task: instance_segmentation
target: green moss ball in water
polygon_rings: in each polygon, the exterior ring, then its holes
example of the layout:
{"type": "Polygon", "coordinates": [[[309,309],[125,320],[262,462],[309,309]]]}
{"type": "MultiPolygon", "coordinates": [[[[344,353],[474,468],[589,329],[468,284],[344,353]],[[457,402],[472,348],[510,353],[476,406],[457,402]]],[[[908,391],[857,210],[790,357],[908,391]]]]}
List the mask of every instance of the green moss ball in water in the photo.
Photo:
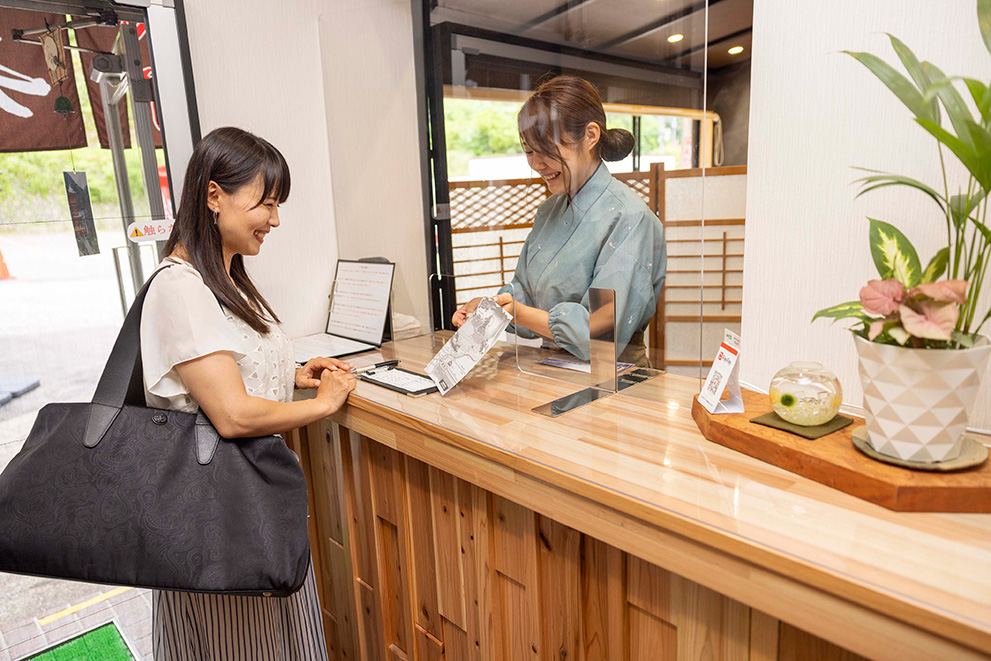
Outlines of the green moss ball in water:
{"type": "Polygon", "coordinates": [[[817,363],[808,363],[796,362],[781,370],[774,376],[769,389],[769,398],[774,411],[782,418],[795,424],[809,426],[823,424],[833,418],[838,411],[842,402],[842,391],[839,383],[834,374],[817,363]]]}

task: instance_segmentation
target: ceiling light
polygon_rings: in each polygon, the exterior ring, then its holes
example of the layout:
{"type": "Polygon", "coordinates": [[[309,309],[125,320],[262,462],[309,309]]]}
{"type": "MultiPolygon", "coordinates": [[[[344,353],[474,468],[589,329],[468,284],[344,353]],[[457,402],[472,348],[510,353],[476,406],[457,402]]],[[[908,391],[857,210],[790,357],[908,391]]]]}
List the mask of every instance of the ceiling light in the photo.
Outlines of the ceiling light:
{"type": "Polygon", "coordinates": [[[731,47],[728,51],[729,54],[734,55],[743,52],[744,48],[740,46],[731,47]]]}
{"type": "Polygon", "coordinates": [[[684,38],[684,34],[674,34],[670,36],[666,39],[671,43],[675,43],[680,41],[684,38]]]}

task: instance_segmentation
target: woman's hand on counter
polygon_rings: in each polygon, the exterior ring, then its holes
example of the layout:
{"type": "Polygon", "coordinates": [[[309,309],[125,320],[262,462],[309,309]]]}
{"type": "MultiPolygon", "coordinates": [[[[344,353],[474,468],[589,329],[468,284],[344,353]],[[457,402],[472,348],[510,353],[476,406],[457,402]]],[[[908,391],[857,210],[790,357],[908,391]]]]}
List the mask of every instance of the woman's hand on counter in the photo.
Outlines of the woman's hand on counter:
{"type": "Polygon", "coordinates": [[[300,389],[310,388],[314,388],[318,387],[321,381],[320,376],[324,370],[337,371],[350,371],[353,367],[351,364],[334,358],[318,357],[310,360],[304,365],[296,370],[295,375],[295,386],[300,389]]]}
{"type": "Polygon", "coordinates": [[[328,414],[336,412],[342,407],[350,392],[354,390],[356,383],[355,376],[348,371],[340,369],[333,370],[325,368],[321,374],[315,399],[322,402],[328,406],[328,414]]]}

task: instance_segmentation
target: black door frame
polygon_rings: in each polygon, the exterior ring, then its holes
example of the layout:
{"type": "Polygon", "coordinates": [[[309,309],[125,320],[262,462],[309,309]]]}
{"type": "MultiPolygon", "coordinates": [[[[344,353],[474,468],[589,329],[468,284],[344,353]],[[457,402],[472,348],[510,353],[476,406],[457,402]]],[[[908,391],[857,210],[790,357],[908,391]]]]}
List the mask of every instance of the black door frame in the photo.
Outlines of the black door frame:
{"type": "MultiPolygon", "coordinates": [[[[431,26],[430,13],[437,5],[437,0],[411,0],[413,23],[414,61],[416,76],[421,164],[421,182],[431,307],[431,326],[433,330],[452,329],[451,318],[456,309],[452,229],[444,115],[444,73],[450,68],[452,39],[456,34],[514,47],[530,48],[569,58],[577,58],[594,67],[614,67],[643,80],[658,82],[663,79],[681,78],[686,86],[702,88],[703,74],[690,69],[632,59],[622,58],[470,26],[446,22],[431,26]]],[[[549,65],[549,70],[560,73],[564,67],[549,65]]]]}

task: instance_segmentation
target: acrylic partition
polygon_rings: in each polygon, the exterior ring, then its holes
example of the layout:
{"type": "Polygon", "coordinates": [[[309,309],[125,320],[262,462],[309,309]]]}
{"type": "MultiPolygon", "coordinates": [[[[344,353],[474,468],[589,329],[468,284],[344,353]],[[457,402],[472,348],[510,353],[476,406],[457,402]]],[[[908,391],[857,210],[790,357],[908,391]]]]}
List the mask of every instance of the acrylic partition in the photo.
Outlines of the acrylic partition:
{"type": "Polygon", "coordinates": [[[565,320],[555,323],[557,334],[547,338],[547,314],[536,305],[545,298],[542,291],[525,292],[511,283],[502,289],[514,298],[505,308],[514,321],[507,330],[515,344],[515,364],[519,372],[573,385],[578,389],[591,388],[608,392],[616,392],[617,346],[615,339],[615,294],[614,290],[590,289],[586,295],[587,302],[568,304],[551,309],[551,315],[563,315],[565,320]],[[574,317],[574,324],[567,323],[568,316],[574,317]],[[561,307],[572,308],[562,312],[561,307]]]}
{"type": "MultiPolygon", "coordinates": [[[[718,154],[711,137],[719,119],[705,107],[707,71],[705,65],[707,3],[676,2],[660,4],[652,0],[615,0],[609,3],[578,3],[548,14],[539,4],[487,1],[439,0],[430,12],[427,90],[432,144],[443,146],[431,152],[432,235],[435,239],[430,263],[434,272],[454,275],[454,283],[444,282],[444,297],[450,307],[434,316],[447,321],[458,306],[477,296],[492,295],[513,279],[538,208],[554,193],[522,151],[517,112],[542,82],[561,74],[581,77],[595,85],[604,103],[607,129],[625,129],[632,137],[632,150],[618,160],[603,163],[625,204],[645,207],[664,222],[666,175],[710,167],[718,154]]],[[[653,300],[638,305],[635,331],[643,334],[647,357],[654,367],[699,376],[701,265],[682,261],[669,264],[665,288],[650,287],[653,300]]],[[[674,227],[665,227],[669,253],[690,257],[700,255],[702,235],[701,214],[677,215],[674,227]]],[[[596,285],[589,264],[567,265],[568,253],[561,252],[552,266],[584,289],[568,293],[570,300],[581,301],[586,288],[596,285]]],[[[524,369],[586,387],[597,384],[584,373],[530,363],[524,369]]],[[[653,268],[630,257],[629,268],[653,268]]],[[[581,241],[601,241],[607,251],[606,238],[580,237],[581,241]]],[[[579,218],[578,223],[590,224],[595,219],[579,218]]],[[[434,306],[443,298],[433,291],[434,306]]]]}

